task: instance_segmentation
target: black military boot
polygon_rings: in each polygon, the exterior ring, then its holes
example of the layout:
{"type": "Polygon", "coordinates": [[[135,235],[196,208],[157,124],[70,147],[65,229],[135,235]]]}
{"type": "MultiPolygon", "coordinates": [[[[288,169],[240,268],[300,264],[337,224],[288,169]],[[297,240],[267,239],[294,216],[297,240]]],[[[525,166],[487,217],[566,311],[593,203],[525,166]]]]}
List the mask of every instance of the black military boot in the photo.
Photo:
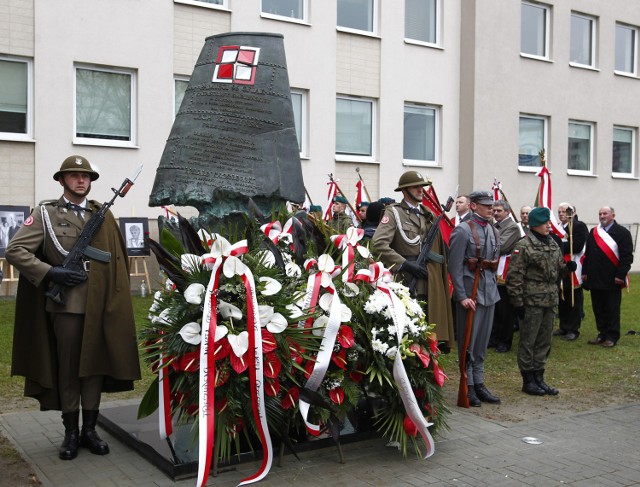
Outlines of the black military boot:
{"type": "Polygon", "coordinates": [[[521,371],[523,379],[523,383],[522,392],[525,392],[526,394],[533,395],[541,396],[546,394],[544,390],[538,386],[535,380],[533,371],[521,371]]]}
{"type": "Polygon", "coordinates": [[[83,423],[80,438],[80,446],[87,448],[95,455],[105,455],[109,453],[109,448],[107,443],[101,439],[95,429],[96,424],[99,411],[97,410],[86,410],[82,409],[83,423]]]}
{"type": "Polygon", "coordinates": [[[551,395],[557,395],[559,392],[559,390],[548,385],[544,381],[544,368],[533,372],[534,376],[534,379],[536,383],[546,394],[551,395]]]}
{"type": "Polygon", "coordinates": [[[65,427],[65,434],[63,442],[59,449],[59,458],[63,460],[72,460],[77,456],[79,444],[79,411],[75,411],[68,413],[62,413],[62,420],[65,427]]]}
{"type": "Polygon", "coordinates": [[[483,402],[496,404],[500,404],[500,399],[489,391],[484,384],[475,384],[475,391],[479,399],[483,402]]]}
{"type": "Polygon", "coordinates": [[[468,394],[469,403],[471,407],[481,407],[481,402],[480,400],[476,394],[476,390],[474,386],[472,385],[468,385],[468,391],[467,396],[468,394]]]}

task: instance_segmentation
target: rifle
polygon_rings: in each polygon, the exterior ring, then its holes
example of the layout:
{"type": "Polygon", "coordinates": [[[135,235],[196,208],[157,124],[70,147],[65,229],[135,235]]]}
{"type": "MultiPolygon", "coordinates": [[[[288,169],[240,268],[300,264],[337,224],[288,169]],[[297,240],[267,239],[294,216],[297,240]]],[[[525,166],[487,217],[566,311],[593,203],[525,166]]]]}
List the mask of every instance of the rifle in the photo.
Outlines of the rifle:
{"type": "MultiPolygon", "coordinates": [[[[451,207],[454,202],[454,198],[449,196],[445,205],[442,205],[443,211],[435,220],[427,234],[419,255],[416,260],[416,264],[422,267],[426,265],[429,261],[433,261],[437,263],[443,263],[444,261],[442,257],[432,252],[433,245],[440,229],[440,222],[445,216],[446,212],[450,211],[451,207]]],[[[411,281],[408,287],[411,295],[415,296],[415,289],[417,285],[418,278],[414,276],[411,281]]]]}
{"type": "MultiPolygon", "coordinates": [[[[465,327],[463,346],[459,360],[460,376],[460,380],[457,404],[460,407],[470,408],[468,396],[468,378],[466,368],[466,361],[472,334],[473,321],[475,310],[469,309],[467,313],[465,327]]],[[[480,279],[480,274],[482,267],[479,262],[475,271],[473,287],[471,297],[471,298],[475,303],[480,279]]]]}
{"type": "MultiPolygon", "coordinates": [[[[111,200],[104,203],[98,211],[93,214],[89,220],[84,226],[80,236],[63,261],[62,267],[78,272],[86,273],[85,265],[87,258],[108,263],[111,259],[111,253],[93,247],[89,245],[91,241],[101,227],[104,221],[106,213],[114,203],[117,197],[124,197],[136,180],[142,169],[140,164],[132,180],[126,177],[119,189],[111,188],[115,194],[111,200]]],[[[65,296],[66,286],[59,284],[52,284],[50,289],[44,294],[50,298],[57,304],[63,306],[65,305],[65,296]]]]}

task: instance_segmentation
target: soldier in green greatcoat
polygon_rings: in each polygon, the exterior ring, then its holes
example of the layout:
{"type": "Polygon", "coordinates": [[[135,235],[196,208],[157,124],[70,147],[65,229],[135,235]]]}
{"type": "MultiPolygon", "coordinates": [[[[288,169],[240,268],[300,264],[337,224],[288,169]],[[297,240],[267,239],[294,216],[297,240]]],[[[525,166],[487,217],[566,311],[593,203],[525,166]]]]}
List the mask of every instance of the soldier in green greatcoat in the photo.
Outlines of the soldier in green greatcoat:
{"type": "Polygon", "coordinates": [[[545,365],[550,351],[555,313],[558,302],[557,286],[560,279],[575,269],[576,263],[571,261],[565,264],[560,248],[550,236],[550,212],[548,208],[539,207],[531,210],[529,214],[529,231],[525,237],[517,243],[512,253],[511,261],[508,269],[506,283],[508,292],[519,319],[520,327],[520,336],[517,360],[523,379],[523,392],[532,395],[556,395],[559,391],[544,382],[545,365]]]}

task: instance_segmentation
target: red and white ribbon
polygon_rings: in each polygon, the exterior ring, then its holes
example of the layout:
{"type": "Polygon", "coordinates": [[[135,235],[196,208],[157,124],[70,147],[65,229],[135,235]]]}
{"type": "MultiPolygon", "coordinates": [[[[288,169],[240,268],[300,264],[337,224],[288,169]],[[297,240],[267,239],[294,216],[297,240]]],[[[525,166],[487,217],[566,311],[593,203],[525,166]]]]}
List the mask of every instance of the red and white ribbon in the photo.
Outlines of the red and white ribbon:
{"type": "MultiPolygon", "coordinates": [[[[308,271],[316,264],[319,271],[309,276],[304,305],[305,309],[315,309],[318,299],[320,286],[333,295],[329,311],[329,317],[325,327],[321,344],[312,372],[304,387],[314,392],[318,389],[325,376],[331,361],[331,357],[341,323],[341,302],[333,284],[333,277],[339,274],[341,267],[336,267],[332,258],[326,254],[322,254],[317,261],[310,259],[305,262],[305,267],[308,271]]],[[[300,412],[307,429],[310,433],[317,436],[320,432],[320,426],[309,422],[308,417],[310,404],[300,398],[299,403],[300,412]]]]}
{"type": "MultiPolygon", "coordinates": [[[[595,242],[600,249],[616,267],[619,265],[619,258],[620,258],[618,245],[616,241],[611,237],[607,231],[606,232],[600,223],[598,226],[594,228],[593,234],[595,242]]],[[[625,278],[625,287],[630,288],[630,282],[628,274],[625,278]]]]}
{"type": "Polygon", "coordinates": [[[507,272],[511,257],[511,253],[506,255],[501,255],[499,258],[497,272],[497,277],[504,281],[506,278],[507,272]]]}
{"type": "Polygon", "coordinates": [[[168,361],[166,355],[160,352],[159,357],[158,375],[159,385],[159,434],[161,439],[167,439],[172,433],[172,418],[170,400],[170,391],[169,374],[166,368],[168,361]]]}
{"type": "Polygon", "coordinates": [[[500,181],[495,178],[492,186],[493,196],[493,200],[494,202],[500,200],[500,194],[501,188],[502,186],[500,181]]]}
{"type": "Polygon", "coordinates": [[[362,180],[358,180],[356,183],[356,196],[355,203],[356,209],[359,209],[360,204],[364,201],[368,201],[368,199],[366,195],[364,185],[362,180]]]}
{"type": "Polygon", "coordinates": [[[359,245],[359,241],[364,237],[364,230],[359,228],[349,227],[344,234],[331,236],[331,239],[335,246],[343,251],[342,256],[342,268],[346,269],[346,271],[343,275],[343,282],[352,282],[355,275],[355,253],[356,249],[361,256],[365,258],[369,258],[369,252],[367,248],[359,245]]]}
{"type": "Polygon", "coordinates": [[[293,219],[291,218],[285,222],[284,227],[278,220],[262,225],[260,228],[261,230],[273,243],[278,244],[280,240],[284,240],[287,242],[291,242],[291,238],[293,223],[293,219]]]}

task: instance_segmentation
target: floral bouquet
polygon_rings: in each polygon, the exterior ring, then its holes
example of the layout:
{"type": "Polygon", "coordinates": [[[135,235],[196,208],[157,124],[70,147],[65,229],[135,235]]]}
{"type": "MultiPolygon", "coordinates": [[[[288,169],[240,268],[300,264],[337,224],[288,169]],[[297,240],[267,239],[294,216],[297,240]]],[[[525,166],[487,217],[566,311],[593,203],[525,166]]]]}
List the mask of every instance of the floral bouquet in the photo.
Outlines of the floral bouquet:
{"type": "Polygon", "coordinates": [[[168,281],[164,290],[156,294],[143,335],[146,362],[159,374],[143,398],[138,413],[142,418],[159,408],[161,437],[171,435],[172,421],[195,421],[198,426],[199,456],[199,485],[205,484],[213,452],[223,460],[240,451],[240,436],[250,444],[258,438],[263,451],[263,462],[258,473],[242,482],[253,483],[267,476],[272,460],[271,433],[290,446],[290,437],[302,423],[313,436],[328,428],[336,435],[336,425],[364,401],[374,404],[378,429],[401,447],[405,456],[410,442],[419,454],[418,431],[423,439],[428,457],[434,450],[428,427],[434,432],[447,425],[441,388],[446,377],[438,364],[437,342],[420,303],[409,297],[407,287],[391,282],[390,273],[373,260],[366,245],[362,243],[362,231],[351,228],[343,235],[330,235],[325,225],[302,216],[282,215],[261,226],[248,218],[241,241],[230,229],[218,235],[195,229],[180,216],[178,236],[164,227],[159,241],[150,244],[168,281]]]}

